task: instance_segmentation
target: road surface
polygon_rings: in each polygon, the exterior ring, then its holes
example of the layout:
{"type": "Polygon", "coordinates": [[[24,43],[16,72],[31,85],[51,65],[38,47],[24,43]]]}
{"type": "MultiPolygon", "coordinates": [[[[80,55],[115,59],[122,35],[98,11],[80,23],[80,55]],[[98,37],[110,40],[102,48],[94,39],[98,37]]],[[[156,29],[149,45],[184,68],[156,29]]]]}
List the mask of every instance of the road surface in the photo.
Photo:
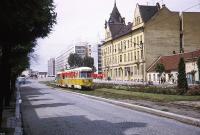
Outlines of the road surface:
{"type": "Polygon", "coordinates": [[[26,135],[200,135],[200,128],[193,126],[181,123],[177,121],[169,119],[156,116],[146,113],[136,111],[125,108],[107,103],[99,101],[82,96],[51,88],[32,80],[26,84],[21,86],[22,106],[22,113],[24,130],[26,135]]]}

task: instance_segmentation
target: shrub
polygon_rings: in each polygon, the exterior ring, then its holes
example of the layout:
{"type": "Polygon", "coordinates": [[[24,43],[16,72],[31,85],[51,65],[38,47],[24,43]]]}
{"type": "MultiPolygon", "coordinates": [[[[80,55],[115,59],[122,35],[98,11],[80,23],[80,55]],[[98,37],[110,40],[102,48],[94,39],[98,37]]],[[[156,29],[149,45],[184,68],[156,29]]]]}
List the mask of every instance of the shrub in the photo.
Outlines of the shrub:
{"type": "Polygon", "coordinates": [[[186,94],[189,95],[200,95],[200,86],[198,85],[199,86],[194,86],[189,89],[186,94]]]}

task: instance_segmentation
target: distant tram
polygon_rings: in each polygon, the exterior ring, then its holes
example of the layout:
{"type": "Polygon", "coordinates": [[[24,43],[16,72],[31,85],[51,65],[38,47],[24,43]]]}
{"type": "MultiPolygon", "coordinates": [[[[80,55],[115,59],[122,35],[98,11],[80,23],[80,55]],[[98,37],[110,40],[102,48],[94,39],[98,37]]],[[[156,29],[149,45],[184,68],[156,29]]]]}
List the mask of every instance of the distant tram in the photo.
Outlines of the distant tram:
{"type": "Polygon", "coordinates": [[[76,68],[68,70],[67,70],[60,72],[57,73],[56,78],[56,83],[58,86],[72,88],[82,89],[86,89],[87,88],[92,89],[93,85],[93,77],[92,68],[88,67],[78,67],[80,68],[76,68]]]}

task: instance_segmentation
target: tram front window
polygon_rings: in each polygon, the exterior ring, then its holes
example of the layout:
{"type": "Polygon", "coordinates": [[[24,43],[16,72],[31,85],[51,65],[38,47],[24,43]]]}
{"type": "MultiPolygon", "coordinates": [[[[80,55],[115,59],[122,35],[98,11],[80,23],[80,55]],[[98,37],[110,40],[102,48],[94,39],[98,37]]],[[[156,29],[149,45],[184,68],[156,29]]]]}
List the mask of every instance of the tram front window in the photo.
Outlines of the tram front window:
{"type": "Polygon", "coordinates": [[[91,76],[91,72],[81,72],[80,75],[81,78],[90,78],[91,76]]]}

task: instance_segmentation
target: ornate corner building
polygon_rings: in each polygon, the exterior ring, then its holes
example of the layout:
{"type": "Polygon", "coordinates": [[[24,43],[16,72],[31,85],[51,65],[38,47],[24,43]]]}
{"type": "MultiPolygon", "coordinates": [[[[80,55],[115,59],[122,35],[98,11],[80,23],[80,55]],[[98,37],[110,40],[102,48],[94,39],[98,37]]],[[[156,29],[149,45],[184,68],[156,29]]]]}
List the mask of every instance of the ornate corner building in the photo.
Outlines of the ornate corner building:
{"type": "Polygon", "coordinates": [[[108,21],[105,21],[105,42],[101,45],[102,65],[102,71],[105,75],[113,80],[130,80],[142,82],[147,80],[147,69],[158,57],[171,54],[186,51],[193,51],[200,48],[200,13],[193,13],[183,12],[180,16],[179,12],[170,11],[165,5],[160,6],[158,2],[155,6],[141,5],[137,4],[134,13],[133,21],[126,24],[124,16],[122,17],[115,3],[109,19],[108,21]]]}

